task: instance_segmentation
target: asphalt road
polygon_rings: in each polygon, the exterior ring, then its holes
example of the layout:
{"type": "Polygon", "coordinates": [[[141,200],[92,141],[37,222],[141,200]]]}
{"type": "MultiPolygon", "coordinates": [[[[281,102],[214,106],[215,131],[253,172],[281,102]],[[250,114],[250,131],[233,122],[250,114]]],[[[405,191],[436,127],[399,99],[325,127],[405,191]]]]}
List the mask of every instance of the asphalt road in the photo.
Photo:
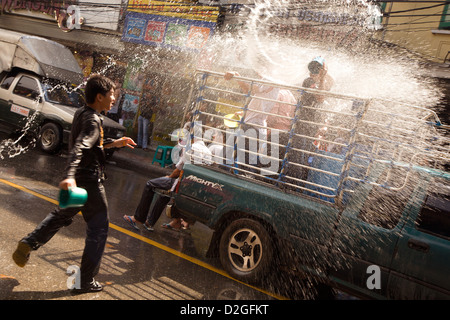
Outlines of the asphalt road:
{"type": "Polygon", "coordinates": [[[122,220],[123,214],[133,214],[145,183],[150,178],[160,176],[170,171],[151,164],[152,153],[146,153],[141,150],[120,151],[114,155],[107,167],[108,179],[105,184],[110,211],[110,231],[101,269],[96,279],[104,285],[104,291],[92,294],[72,295],[67,285],[70,276],[66,271],[80,263],[85,237],[85,224],[80,213],[73,224],[63,229],[49,242],[38,250],[33,252],[29,262],[24,268],[17,267],[11,258],[18,241],[35,227],[57,204],[58,183],[62,178],[66,161],[65,155],[48,155],[34,148],[14,157],[4,156],[0,161],[0,200],[2,204],[0,210],[0,300],[191,300],[201,301],[210,300],[279,300],[287,297],[268,289],[251,287],[228,277],[222,270],[216,258],[204,258],[211,231],[199,223],[193,225],[189,234],[162,229],[161,224],[170,220],[162,214],[154,233],[146,230],[135,231],[122,220]]]}

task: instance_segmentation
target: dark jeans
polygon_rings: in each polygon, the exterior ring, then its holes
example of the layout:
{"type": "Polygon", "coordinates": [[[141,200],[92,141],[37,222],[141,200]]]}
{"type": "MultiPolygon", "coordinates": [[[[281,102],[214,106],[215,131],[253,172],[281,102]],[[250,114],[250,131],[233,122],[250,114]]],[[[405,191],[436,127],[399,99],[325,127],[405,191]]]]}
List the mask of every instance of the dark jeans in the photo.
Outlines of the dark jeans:
{"type": "Polygon", "coordinates": [[[153,199],[155,195],[155,188],[157,189],[170,190],[172,187],[176,179],[171,178],[167,177],[160,177],[158,178],[152,179],[147,182],[142,194],[139,204],[135,212],[134,216],[136,220],[142,223],[147,221],[149,225],[154,226],[157,221],[161,215],[162,212],[170,200],[170,198],[168,197],[157,195],[150,214],[149,212],[153,199]]]}
{"type": "Polygon", "coordinates": [[[87,189],[88,199],[85,205],[80,208],[68,208],[64,209],[58,208],[52,212],[38,225],[34,231],[22,239],[31,246],[33,250],[37,250],[41,246],[48,242],[62,227],[69,226],[72,222],[75,215],[81,210],[83,217],[87,224],[86,240],[81,262],[80,273],[81,285],[91,282],[94,276],[98,273],[107,238],[109,225],[108,206],[105,191],[102,183],[77,181],[77,186],[87,189]]]}
{"type": "Polygon", "coordinates": [[[239,165],[239,168],[250,172],[259,173],[259,170],[256,168],[261,166],[258,155],[254,153],[259,151],[258,150],[260,146],[260,140],[261,136],[258,127],[255,127],[248,124],[242,124],[241,127],[242,132],[242,136],[238,137],[236,141],[237,145],[237,160],[245,164],[246,165],[239,165]],[[248,138],[253,136],[253,138],[257,138],[257,140],[252,139],[248,138]],[[253,166],[251,167],[247,165],[253,166]]]}

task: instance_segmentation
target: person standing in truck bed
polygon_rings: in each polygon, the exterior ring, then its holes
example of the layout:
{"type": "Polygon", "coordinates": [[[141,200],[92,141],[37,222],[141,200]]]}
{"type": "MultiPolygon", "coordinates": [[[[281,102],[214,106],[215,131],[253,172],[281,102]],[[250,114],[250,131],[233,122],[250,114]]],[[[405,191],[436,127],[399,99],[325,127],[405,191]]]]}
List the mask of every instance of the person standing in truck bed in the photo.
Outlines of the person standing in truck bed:
{"type": "MultiPolygon", "coordinates": [[[[241,128],[247,135],[251,136],[252,134],[251,130],[255,130],[257,142],[252,141],[248,138],[245,138],[244,146],[244,159],[239,159],[239,150],[238,153],[238,161],[244,162],[243,170],[248,170],[247,165],[259,166],[257,155],[251,152],[257,152],[260,148],[267,140],[267,119],[268,115],[264,113],[271,113],[276,101],[267,101],[263,99],[277,100],[279,88],[262,84],[253,84],[251,87],[249,83],[243,81],[237,81],[242,91],[246,93],[250,93],[253,97],[247,107],[245,116],[242,111],[236,113],[245,117],[241,128]],[[252,144],[256,144],[256,150],[249,150],[252,144]]],[[[238,72],[229,71],[224,74],[224,80],[230,80],[236,76],[240,76],[238,72]]],[[[253,168],[249,171],[255,171],[253,168]]],[[[240,144],[238,142],[238,149],[240,144]]]]}
{"type": "MultiPolygon", "coordinates": [[[[323,124],[325,120],[322,112],[318,111],[322,106],[326,98],[318,93],[309,92],[305,91],[300,98],[301,108],[296,127],[295,134],[314,138],[318,132],[322,129],[321,126],[313,123],[323,124]]],[[[288,162],[302,164],[304,167],[296,166],[292,164],[287,167],[286,175],[303,180],[307,180],[308,170],[307,168],[312,158],[311,152],[315,151],[314,139],[311,139],[303,137],[295,136],[292,142],[292,147],[304,151],[291,151],[288,157],[288,162]]],[[[325,61],[322,57],[315,57],[308,65],[309,77],[304,80],[302,86],[305,88],[326,91],[330,91],[334,84],[334,79],[328,74],[328,70],[325,61]]]]}

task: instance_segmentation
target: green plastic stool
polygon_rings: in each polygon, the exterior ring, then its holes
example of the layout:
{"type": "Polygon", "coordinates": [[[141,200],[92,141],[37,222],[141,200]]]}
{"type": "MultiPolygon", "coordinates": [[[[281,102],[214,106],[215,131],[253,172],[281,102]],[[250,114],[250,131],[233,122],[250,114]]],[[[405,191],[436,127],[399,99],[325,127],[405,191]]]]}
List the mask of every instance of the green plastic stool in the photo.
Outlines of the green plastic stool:
{"type": "Polygon", "coordinates": [[[153,159],[152,164],[155,162],[160,163],[161,167],[166,167],[164,166],[169,165],[173,164],[173,162],[171,158],[171,152],[173,148],[173,146],[162,146],[158,145],[155,152],[153,159]]]}

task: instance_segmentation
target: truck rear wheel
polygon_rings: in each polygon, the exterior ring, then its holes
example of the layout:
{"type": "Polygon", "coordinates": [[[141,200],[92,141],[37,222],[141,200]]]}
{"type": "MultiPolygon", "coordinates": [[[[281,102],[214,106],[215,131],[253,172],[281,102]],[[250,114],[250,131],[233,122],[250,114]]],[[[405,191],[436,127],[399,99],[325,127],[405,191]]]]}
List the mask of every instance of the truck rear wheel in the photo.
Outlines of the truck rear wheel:
{"type": "Polygon", "coordinates": [[[273,259],[273,249],[272,240],[267,230],[258,222],[254,220],[245,218],[234,221],[226,228],[221,237],[219,250],[221,263],[225,270],[233,277],[239,280],[251,283],[259,282],[270,269],[273,259]]]}
{"type": "Polygon", "coordinates": [[[38,144],[40,148],[44,151],[48,153],[54,153],[58,152],[61,146],[62,142],[62,134],[60,128],[55,124],[49,122],[42,126],[39,137],[38,144]]]}

